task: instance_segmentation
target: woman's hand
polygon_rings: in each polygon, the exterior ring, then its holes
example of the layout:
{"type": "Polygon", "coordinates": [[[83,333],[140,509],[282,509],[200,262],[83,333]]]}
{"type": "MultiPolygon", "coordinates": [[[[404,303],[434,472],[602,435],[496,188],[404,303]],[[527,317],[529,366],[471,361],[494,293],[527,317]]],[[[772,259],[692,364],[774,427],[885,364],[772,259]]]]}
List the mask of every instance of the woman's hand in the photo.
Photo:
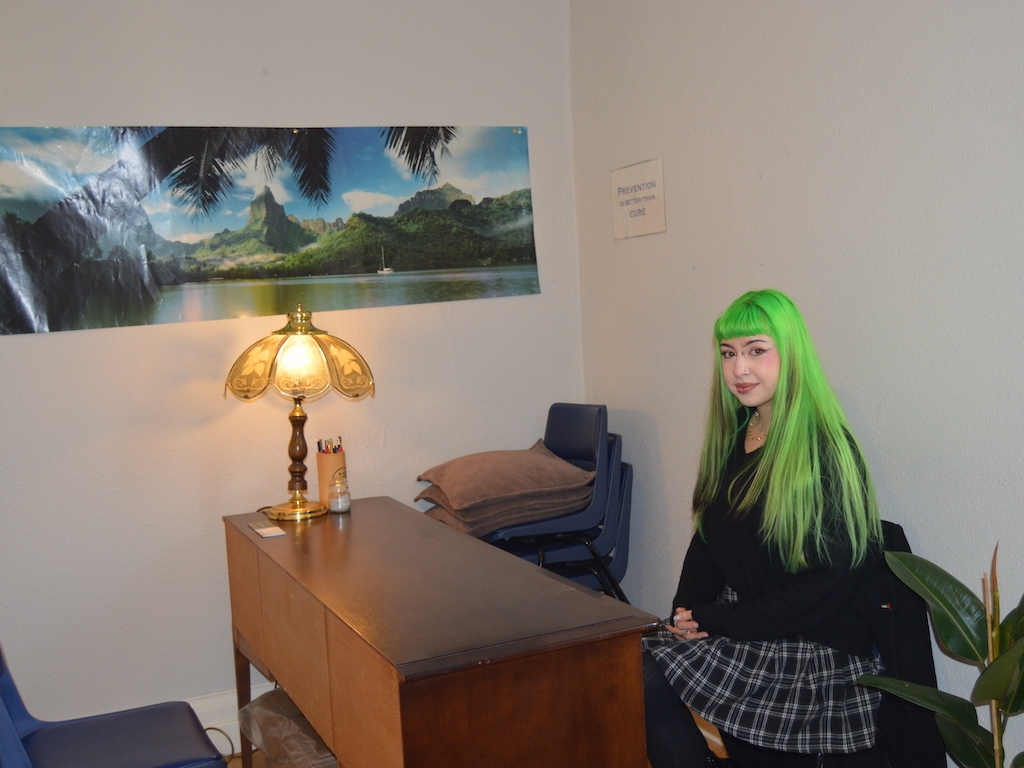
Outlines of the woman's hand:
{"type": "Polygon", "coordinates": [[[708,637],[708,633],[699,631],[699,626],[697,622],[693,620],[691,611],[684,608],[677,608],[670,624],[667,625],[667,630],[681,640],[691,640],[700,639],[708,637]]]}

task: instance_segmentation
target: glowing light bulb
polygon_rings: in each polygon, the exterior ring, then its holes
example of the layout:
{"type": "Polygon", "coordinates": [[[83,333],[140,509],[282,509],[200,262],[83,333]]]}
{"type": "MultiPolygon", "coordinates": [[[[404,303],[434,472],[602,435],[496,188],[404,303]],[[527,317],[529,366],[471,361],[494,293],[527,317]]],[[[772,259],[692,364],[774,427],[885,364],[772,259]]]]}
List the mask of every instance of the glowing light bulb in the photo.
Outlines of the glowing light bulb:
{"type": "Polygon", "coordinates": [[[277,391],[286,396],[313,398],[323,393],[330,385],[329,376],[324,356],[316,342],[308,335],[298,335],[287,338],[278,356],[275,375],[272,384],[277,391]]]}

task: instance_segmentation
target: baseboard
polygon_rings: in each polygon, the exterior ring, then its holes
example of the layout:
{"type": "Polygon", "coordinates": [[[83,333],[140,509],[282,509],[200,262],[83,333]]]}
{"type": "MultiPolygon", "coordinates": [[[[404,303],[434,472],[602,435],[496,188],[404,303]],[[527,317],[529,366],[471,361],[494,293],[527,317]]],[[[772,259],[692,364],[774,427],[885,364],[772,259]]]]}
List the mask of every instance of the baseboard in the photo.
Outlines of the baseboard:
{"type": "MultiPolygon", "coordinates": [[[[210,738],[221,753],[226,755],[239,751],[240,735],[238,722],[237,693],[233,690],[198,697],[188,700],[205,729],[218,729],[224,733],[213,730],[208,731],[210,738]]],[[[253,699],[273,689],[275,684],[267,683],[252,683],[251,694],[253,699]]]]}

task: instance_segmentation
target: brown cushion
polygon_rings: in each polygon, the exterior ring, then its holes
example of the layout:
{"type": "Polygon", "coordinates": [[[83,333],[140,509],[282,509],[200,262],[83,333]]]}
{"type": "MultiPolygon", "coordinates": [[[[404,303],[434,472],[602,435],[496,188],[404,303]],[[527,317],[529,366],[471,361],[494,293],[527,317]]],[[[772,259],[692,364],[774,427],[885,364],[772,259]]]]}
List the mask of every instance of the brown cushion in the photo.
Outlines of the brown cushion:
{"type": "MultiPolygon", "coordinates": [[[[436,485],[448,500],[444,506],[450,511],[463,510],[478,504],[550,494],[554,492],[581,488],[592,482],[596,472],[581,469],[552,454],[540,440],[528,450],[509,450],[478,453],[456,458],[425,471],[418,479],[436,485]]],[[[422,492],[416,499],[425,498],[422,492]]]]}
{"type": "Polygon", "coordinates": [[[431,485],[416,498],[433,502],[436,506],[425,513],[442,521],[461,531],[478,537],[505,526],[549,518],[575,511],[586,507],[593,494],[592,486],[553,492],[549,494],[517,498],[479,504],[460,510],[451,509],[442,491],[436,486],[431,485]]]}
{"type": "Polygon", "coordinates": [[[420,493],[415,500],[425,500],[442,507],[461,519],[468,520],[490,519],[535,509],[565,509],[569,511],[580,508],[591,498],[594,489],[590,485],[538,494],[522,495],[509,498],[482,502],[457,510],[439,486],[431,485],[420,493]]]}
{"type": "Polygon", "coordinates": [[[439,505],[429,508],[425,514],[469,535],[481,537],[497,529],[512,525],[546,519],[579,510],[587,506],[593,493],[592,487],[587,486],[580,489],[556,492],[549,497],[524,498],[479,505],[458,511],[453,511],[439,505]]]}

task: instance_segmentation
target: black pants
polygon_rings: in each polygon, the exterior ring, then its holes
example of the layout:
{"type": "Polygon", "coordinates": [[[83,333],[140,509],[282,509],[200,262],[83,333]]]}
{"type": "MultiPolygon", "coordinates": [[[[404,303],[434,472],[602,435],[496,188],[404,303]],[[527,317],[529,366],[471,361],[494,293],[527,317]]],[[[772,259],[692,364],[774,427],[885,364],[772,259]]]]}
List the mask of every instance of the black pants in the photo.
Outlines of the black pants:
{"type": "Polygon", "coordinates": [[[643,651],[643,666],[647,752],[652,768],[705,768],[708,751],[706,742],[689,711],[669,684],[656,660],[649,652],[643,651]]]}
{"type": "Polygon", "coordinates": [[[885,768],[886,763],[878,746],[862,752],[847,754],[833,754],[813,755],[781,752],[763,748],[743,742],[723,733],[722,737],[731,760],[744,768],[885,768]]]}
{"type": "MultiPolygon", "coordinates": [[[[653,768],[706,768],[709,752],[705,740],[688,709],[668,682],[654,657],[649,652],[643,651],[643,667],[648,760],[653,768]]],[[[885,762],[878,747],[854,754],[814,755],[781,752],[752,745],[722,733],[723,741],[729,753],[729,762],[742,768],[885,768],[885,762]]]]}

